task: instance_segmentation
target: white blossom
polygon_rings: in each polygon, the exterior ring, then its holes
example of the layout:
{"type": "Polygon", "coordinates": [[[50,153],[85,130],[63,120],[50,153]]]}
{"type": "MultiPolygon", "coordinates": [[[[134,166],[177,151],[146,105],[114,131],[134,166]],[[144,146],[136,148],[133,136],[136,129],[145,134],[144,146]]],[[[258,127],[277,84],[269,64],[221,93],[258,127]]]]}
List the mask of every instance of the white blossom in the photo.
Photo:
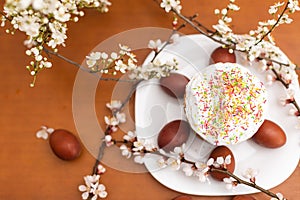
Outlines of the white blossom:
{"type": "Polygon", "coordinates": [[[157,40],[153,41],[155,40],[150,40],[148,44],[148,48],[152,49],[156,51],[158,50],[158,49],[162,44],[161,40],[159,39],[157,40]]]}
{"type": "Polygon", "coordinates": [[[98,171],[98,174],[102,174],[106,172],[106,168],[102,165],[100,164],[99,163],[97,167],[98,171]]]}
{"type": "Polygon", "coordinates": [[[241,8],[236,5],[237,4],[230,3],[228,6],[229,9],[235,11],[237,11],[241,8]]]}
{"type": "Polygon", "coordinates": [[[41,128],[38,132],[37,130],[36,136],[37,138],[41,138],[46,140],[50,134],[54,132],[54,129],[53,128],[49,128],[45,126],[41,126],[41,128]]]}
{"type": "Polygon", "coordinates": [[[289,11],[292,13],[296,12],[294,11],[299,11],[300,9],[299,5],[299,1],[297,0],[289,0],[288,5],[289,11]]]}
{"type": "Polygon", "coordinates": [[[231,178],[224,178],[223,181],[225,184],[226,189],[231,190],[236,186],[235,181],[235,179],[234,179],[230,177],[231,178]]]}
{"type": "Polygon", "coordinates": [[[277,199],[282,200],[286,200],[281,193],[276,193],[277,198],[271,198],[271,200],[279,200],[277,199]]]}
{"type": "Polygon", "coordinates": [[[165,159],[161,156],[157,161],[159,168],[163,168],[167,167],[167,165],[165,159]]]}
{"type": "Polygon", "coordinates": [[[179,170],[181,166],[181,162],[180,159],[178,159],[170,157],[171,158],[168,158],[166,162],[168,166],[172,166],[170,167],[175,170],[179,170]]]}
{"type": "Polygon", "coordinates": [[[108,194],[106,191],[106,187],[102,184],[98,184],[98,185],[93,191],[94,196],[93,196],[91,200],[96,200],[98,196],[99,197],[102,198],[106,198],[108,194]]]}
{"type": "Polygon", "coordinates": [[[223,20],[218,20],[218,24],[211,26],[222,35],[225,35],[233,31],[231,29],[223,20]]]}
{"type": "Polygon", "coordinates": [[[277,13],[279,7],[283,6],[284,4],[284,2],[278,2],[274,4],[275,5],[270,6],[269,10],[269,14],[273,14],[277,13]]]}
{"type": "Polygon", "coordinates": [[[125,63],[124,64],[122,60],[118,60],[116,61],[115,62],[115,69],[116,71],[120,71],[122,73],[126,73],[127,65],[125,63]]]}
{"type": "Polygon", "coordinates": [[[170,40],[171,43],[175,43],[179,42],[180,36],[179,34],[173,34],[170,39],[171,41],[170,40]]]}
{"type": "Polygon", "coordinates": [[[177,70],[177,68],[178,64],[176,60],[171,61],[167,61],[163,63],[158,59],[155,59],[154,61],[137,68],[133,69],[129,75],[130,80],[131,79],[138,80],[148,80],[154,78],[158,78],[165,77],[169,75],[171,71],[176,70],[177,70]]]}
{"type": "Polygon", "coordinates": [[[95,175],[89,175],[84,177],[85,185],[81,185],[78,187],[79,191],[83,192],[82,195],[82,199],[88,199],[89,195],[93,195],[92,199],[95,200],[99,197],[101,198],[105,198],[107,196],[107,192],[104,190],[106,189],[104,185],[99,183],[100,177],[100,175],[99,175],[93,174],[95,175]]]}
{"type": "Polygon", "coordinates": [[[193,171],[192,166],[185,164],[187,165],[184,165],[182,169],[186,176],[192,176],[194,172],[194,169],[193,171]]]}
{"type": "Polygon", "coordinates": [[[101,57],[101,53],[99,52],[91,52],[89,56],[86,56],[86,62],[89,68],[94,67],[97,62],[101,57]]]}
{"type": "Polygon", "coordinates": [[[112,139],[112,136],[110,135],[106,135],[104,139],[105,142],[107,147],[114,145],[114,143],[112,139]]]}
{"type": "Polygon", "coordinates": [[[253,182],[255,182],[255,178],[258,174],[259,173],[258,170],[251,168],[249,168],[243,172],[242,175],[244,178],[248,179],[253,182]]]}
{"type": "Polygon", "coordinates": [[[134,147],[132,150],[135,152],[138,152],[142,150],[143,149],[144,149],[145,144],[145,140],[141,139],[139,139],[133,143],[134,147]]]}
{"type": "Polygon", "coordinates": [[[208,181],[208,175],[206,171],[204,170],[198,170],[195,172],[195,176],[197,176],[199,181],[203,183],[207,181],[208,181]]]}
{"type": "Polygon", "coordinates": [[[126,135],[123,136],[123,139],[127,141],[131,141],[132,142],[136,140],[136,136],[137,136],[135,132],[136,131],[128,131],[126,135]]]}
{"type": "Polygon", "coordinates": [[[266,75],[267,85],[272,85],[273,83],[276,79],[272,74],[268,74],[266,75]]]}
{"type": "MultiPolygon", "coordinates": [[[[11,27],[9,32],[13,33],[16,31],[24,32],[28,36],[24,43],[28,48],[43,46],[45,44],[52,48],[55,52],[58,45],[65,46],[65,41],[67,37],[67,23],[72,19],[78,22],[78,16],[83,16],[84,12],[78,10],[85,7],[98,8],[101,12],[107,11],[111,3],[106,0],[82,0],[70,1],[48,0],[19,0],[17,1],[7,0],[4,5],[4,14],[6,15],[1,18],[1,26],[8,25],[10,22],[11,27]]],[[[36,75],[38,71],[45,67],[45,68],[49,68],[52,66],[51,62],[44,60],[44,56],[41,55],[33,56],[34,60],[29,67],[30,71],[36,75]]]]}
{"type": "Polygon", "coordinates": [[[110,103],[106,103],[106,107],[113,111],[114,110],[120,109],[121,105],[122,107],[122,102],[119,100],[111,100],[111,102],[110,103]]]}
{"type": "Polygon", "coordinates": [[[119,125],[119,120],[115,117],[109,117],[105,116],[104,119],[105,123],[108,125],[115,126],[119,125]]]}
{"type": "Polygon", "coordinates": [[[116,115],[116,117],[120,124],[121,123],[125,123],[126,121],[126,117],[125,113],[117,112],[116,115]]]}
{"type": "Polygon", "coordinates": [[[170,12],[171,9],[173,9],[179,13],[180,13],[180,12],[182,8],[181,4],[180,6],[180,1],[178,0],[162,0],[161,4],[160,5],[161,7],[165,9],[166,12],[170,12]]]}
{"type": "Polygon", "coordinates": [[[127,157],[125,158],[130,158],[132,154],[132,153],[129,149],[125,144],[122,144],[120,147],[121,152],[122,156],[127,157]]]}

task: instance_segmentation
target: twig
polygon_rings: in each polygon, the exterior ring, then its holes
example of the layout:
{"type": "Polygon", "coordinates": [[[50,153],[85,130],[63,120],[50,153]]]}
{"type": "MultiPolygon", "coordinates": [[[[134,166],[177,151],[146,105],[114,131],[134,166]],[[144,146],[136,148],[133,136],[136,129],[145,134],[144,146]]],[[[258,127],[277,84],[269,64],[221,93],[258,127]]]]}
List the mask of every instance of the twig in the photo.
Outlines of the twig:
{"type": "Polygon", "coordinates": [[[171,43],[171,39],[172,35],[173,35],[181,29],[185,27],[186,23],[185,23],[181,25],[177,28],[178,29],[173,30],[169,37],[162,47],[159,49],[161,50],[155,51],[155,54],[152,60],[150,61],[153,62],[155,58],[156,58],[158,54],[160,54],[163,49],[165,49],[165,47],[171,43]]]}
{"type": "Polygon", "coordinates": [[[288,7],[289,3],[290,2],[287,2],[284,9],[282,11],[274,25],[270,28],[272,29],[268,29],[270,30],[260,38],[261,39],[254,44],[256,45],[263,41],[265,37],[267,37],[276,27],[280,21],[283,16],[283,15],[286,11],[288,7]]]}
{"type": "MultiPolygon", "coordinates": [[[[44,51],[49,55],[50,54],[56,56],[61,59],[75,66],[84,71],[95,75],[96,76],[97,74],[92,72],[92,71],[89,70],[78,63],[58,53],[44,47],[43,50],[44,51]]],[[[101,77],[98,75],[99,80],[108,81],[113,81],[124,82],[131,83],[135,80],[127,80],[116,78],[109,78],[101,77]]]]}
{"type": "Polygon", "coordinates": [[[103,157],[105,148],[106,146],[106,144],[103,137],[101,140],[101,144],[98,151],[98,155],[94,165],[92,174],[97,174],[98,170],[98,166],[103,157]]]}
{"type": "Polygon", "coordinates": [[[239,184],[243,184],[249,186],[258,190],[268,195],[277,199],[279,199],[276,194],[273,193],[268,190],[265,189],[255,184],[256,183],[246,181],[242,179],[225,169],[223,169],[213,168],[213,167],[209,170],[212,172],[217,172],[225,174],[235,179],[239,184]]]}
{"type": "MultiPolygon", "coordinates": [[[[283,86],[287,89],[289,88],[289,84],[285,83],[284,81],[280,76],[275,69],[272,69],[272,71],[275,75],[276,76],[276,80],[277,80],[282,83],[283,86]]],[[[298,104],[295,100],[295,99],[290,102],[291,103],[295,106],[296,110],[297,108],[298,113],[300,113],[300,108],[298,104]]]]}

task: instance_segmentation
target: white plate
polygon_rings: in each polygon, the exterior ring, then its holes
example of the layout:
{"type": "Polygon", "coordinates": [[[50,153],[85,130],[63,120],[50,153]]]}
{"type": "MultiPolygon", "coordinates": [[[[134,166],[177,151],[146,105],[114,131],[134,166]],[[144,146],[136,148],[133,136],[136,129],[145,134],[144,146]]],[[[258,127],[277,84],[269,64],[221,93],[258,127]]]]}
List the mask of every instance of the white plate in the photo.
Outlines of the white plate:
{"type": "MultiPolygon", "coordinates": [[[[288,115],[289,106],[283,107],[279,102],[280,97],[285,96],[285,89],[278,81],[270,86],[266,85],[268,93],[268,105],[266,118],[280,125],[287,135],[287,142],[283,147],[276,149],[271,149],[262,147],[250,140],[246,141],[234,146],[230,146],[235,158],[236,164],[235,174],[242,178],[242,172],[249,168],[258,169],[259,173],[257,177],[257,184],[267,189],[273,188],[286,180],[296,168],[299,157],[299,131],[295,127],[297,123],[296,117],[288,115]]],[[[150,139],[155,142],[160,129],[167,123],[176,119],[185,119],[182,101],[169,96],[160,88],[158,80],[143,81],[139,86],[136,92],[135,114],[137,137],[150,139]]],[[[163,169],[159,169],[155,157],[148,157],[145,162],[145,166],[156,180],[168,188],[187,194],[213,196],[232,195],[254,193],[258,191],[247,186],[238,185],[233,192],[226,189],[224,183],[216,181],[210,178],[210,183],[202,183],[198,181],[197,177],[187,177],[181,170],[175,171],[168,167],[163,169]]],[[[190,77],[198,70],[209,65],[209,56],[214,49],[219,45],[211,40],[202,35],[190,35],[181,37],[179,42],[171,45],[160,54],[159,58],[166,61],[175,57],[179,63],[180,68],[178,72],[190,77]]],[[[214,146],[200,140],[192,134],[188,141],[189,147],[187,155],[190,159],[202,160],[204,163],[214,146]]],[[[256,65],[246,66],[265,83],[265,73],[260,73],[256,65]]],[[[237,55],[237,62],[245,66],[245,63],[240,55],[237,55]]],[[[146,60],[145,63],[149,62],[153,55],[151,53],[146,60]]],[[[297,92],[296,96],[299,100],[299,88],[297,83],[297,92]]]]}

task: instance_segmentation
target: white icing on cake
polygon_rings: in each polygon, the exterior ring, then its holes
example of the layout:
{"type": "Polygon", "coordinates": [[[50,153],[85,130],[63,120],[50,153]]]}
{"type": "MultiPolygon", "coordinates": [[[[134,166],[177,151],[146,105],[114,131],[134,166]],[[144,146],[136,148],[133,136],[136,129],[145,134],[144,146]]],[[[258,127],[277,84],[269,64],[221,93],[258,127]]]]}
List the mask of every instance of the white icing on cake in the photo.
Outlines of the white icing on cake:
{"type": "Polygon", "coordinates": [[[185,110],[187,118],[193,130],[209,143],[216,145],[224,145],[235,144],[249,139],[258,129],[264,121],[264,114],[266,102],[266,90],[262,82],[247,69],[239,64],[227,63],[217,63],[206,68],[200,73],[194,75],[186,87],[185,102],[185,110]]]}

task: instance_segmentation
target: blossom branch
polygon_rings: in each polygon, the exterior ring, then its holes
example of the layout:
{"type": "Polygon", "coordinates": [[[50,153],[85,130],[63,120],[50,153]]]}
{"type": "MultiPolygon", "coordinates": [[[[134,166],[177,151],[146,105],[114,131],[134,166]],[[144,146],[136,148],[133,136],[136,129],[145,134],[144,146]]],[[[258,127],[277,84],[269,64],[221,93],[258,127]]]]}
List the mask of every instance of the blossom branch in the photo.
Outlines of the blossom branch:
{"type": "Polygon", "coordinates": [[[183,24],[179,26],[179,27],[172,31],[172,32],[167,40],[161,48],[157,51],[155,51],[155,54],[152,60],[150,61],[152,62],[154,61],[158,54],[160,54],[167,46],[168,45],[172,42],[172,36],[181,29],[185,27],[186,25],[186,23],[183,24]]]}
{"type": "Polygon", "coordinates": [[[279,24],[280,21],[284,15],[285,11],[286,12],[288,8],[288,6],[290,2],[288,1],[285,6],[281,13],[279,15],[278,19],[276,21],[269,30],[269,31],[264,34],[255,44],[256,45],[263,41],[279,24]]]}
{"type": "MultiPolygon", "coordinates": [[[[244,53],[248,53],[249,52],[245,50],[237,49],[235,46],[235,44],[227,43],[214,37],[213,37],[216,32],[211,30],[203,25],[199,22],[195,20],[192,19],[192,20],[180,13],[178,10],[171,8],[171,11],[177,16],[183,20],[187,24],[188,24],[198,32],[203,35],[220,44],[227,47],[228,48],[244,53]],[[204,30],[200,29],[203,28],[204,30]]],[[[275,24],[274,27],[271,28],[266,35],[262,37],[260,41],[256,43],[256,45],[261,42],[262,42],[265,37],[273,31],[276,26],[278,26],[279,21],[282,19],[283,15],[287,10],[289,1],[285,8],[278,18],[278,19],[275,24]]],[[[288,64],[279,62],[279,61],[263,57],[259,57],[259,59],[265,59],[269,61],[271,61],[278,64],[286,66],[291,66],[288,64]]],[[[157,0],[153,0],[158,4],[159,4],[159,1],[157,0]]]]}
{"type": "MultiPolygon", "coordinates": [[[[47,54],[51,54],[58,57],[59,58],[67,62],[68,63],[69,63],[86,72],[92,73],[94,73],[84,67],[78,63],[58,53],[46,48],[43,48],[43,49],[47,54]]],[[[99,80],[108,81],[113,81],[126,82],[131,83],[135,81],[131,80],[127,80],[116,78],[111,78],[99,77],[99,80]]]]}
{"type": "Polygon", "coordinates": [[[259,186],[254,182],[249,182],[244,180],[240,178],[234,174],[225,169],[221,169],[212,167],[210,170],[212,172],[217,172],[225,174],[231,177],[236,180],[238,184],[243,184],[259,190],[260,191],[270,196],[271,197],[273,197],[279,200],[279,199],[276,194],[259,186]]]}
{"type": "MultiPolygon", "coordinates": [[[[276,76],[276,80],[280,81],[285,88],[287,89],[289,88],[289,84],[285,83],[284,81],[280,76],[275,69],[272,69],[272,71],[275,75],[276,76]]],[[[295,100],[294,98],[289,102],[292,103],[294,105],[298,113],[300,113],[300,108],[298,104],[295,100]]]]}

